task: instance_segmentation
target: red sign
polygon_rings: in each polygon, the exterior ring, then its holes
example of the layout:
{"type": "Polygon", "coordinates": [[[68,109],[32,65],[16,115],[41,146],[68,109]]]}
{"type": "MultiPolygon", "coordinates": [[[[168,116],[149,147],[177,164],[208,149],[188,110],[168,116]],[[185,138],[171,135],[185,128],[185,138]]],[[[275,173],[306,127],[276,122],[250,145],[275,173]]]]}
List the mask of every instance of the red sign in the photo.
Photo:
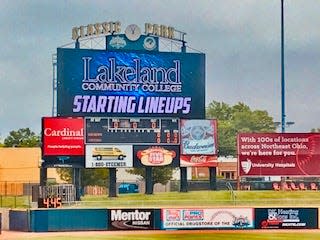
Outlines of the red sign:
{"type": "Polygon", "coordinates": [[[48,117],[44,117],[42,121],[42,130],[43,152],[43,156],[59,156],[64,155],[71,156],[79,156],[84,155],[84,122],[83,118],[62,118],[48,117]]]}
{"type": "Polygon", "coordinates": [[[320,169],[319,165],[320,161],[320,133],[252,133],[238,134],[238,167],[240,176],[320,176],[320,169]]]}
{"type": "Polygon", "coordinates": [[[183,167],[191,167],[189,166],[196,167],[216,167],[217,165],[217,156],[203,155],[180,155],[180,165],[183,167]]]}
{"type": "Polygon", "coordinates": [[[171,150],[168,150],[162,147],[157,146],[153,146],[148,148],[147,149],[138,151],[137,154],[138,159],[140,159],[142,164],[146,166],[161,166],[170,165],[175,157],[176,157],[176,152],[171,150]]]}

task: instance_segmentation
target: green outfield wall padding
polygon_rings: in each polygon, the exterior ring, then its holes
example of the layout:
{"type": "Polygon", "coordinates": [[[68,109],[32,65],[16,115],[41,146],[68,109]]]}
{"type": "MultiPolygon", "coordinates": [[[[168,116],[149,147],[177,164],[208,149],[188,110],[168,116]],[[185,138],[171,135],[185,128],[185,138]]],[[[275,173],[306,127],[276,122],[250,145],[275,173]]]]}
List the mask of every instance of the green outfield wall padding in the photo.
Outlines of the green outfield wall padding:
{"type": "Polygon", "coordinates": [[[10,210],[9,213],[9,230],[16,231],[23,231],[27,232],[29,230],[28,215],[29,214],[28,211],[22,210],[10,210]]]}
{"type": "Polygon", "coordinates": [[[107,230],[107,209],[47,209],[45,210],[31,210],[30,217],[31,224],[30,225],[31,231],[36,232],[59,231],[99,230],[107,230]]]}

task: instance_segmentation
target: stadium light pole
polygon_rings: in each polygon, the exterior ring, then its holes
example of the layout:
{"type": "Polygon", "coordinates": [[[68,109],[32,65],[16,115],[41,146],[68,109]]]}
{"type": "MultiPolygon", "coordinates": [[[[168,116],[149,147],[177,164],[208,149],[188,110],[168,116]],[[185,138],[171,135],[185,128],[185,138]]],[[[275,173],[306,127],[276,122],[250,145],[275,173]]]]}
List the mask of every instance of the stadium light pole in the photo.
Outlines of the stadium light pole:
{"type": "Polygon", "coordinates": [[[286,118],[285,111],[285,81],[284,62],[284,0],[281,0],[281,132],[284,133],[285,133],[286,118]]]}

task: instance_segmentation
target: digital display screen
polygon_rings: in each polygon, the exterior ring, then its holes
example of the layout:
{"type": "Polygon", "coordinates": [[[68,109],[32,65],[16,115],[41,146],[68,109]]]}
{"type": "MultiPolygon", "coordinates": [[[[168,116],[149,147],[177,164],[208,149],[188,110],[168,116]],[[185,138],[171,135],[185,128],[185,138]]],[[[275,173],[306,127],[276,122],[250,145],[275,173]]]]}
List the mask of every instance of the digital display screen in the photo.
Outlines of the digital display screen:
{"type": "Polygon", "coordinates": [[[198,119],[205,118],[205,55],[200,53],[155,52],[130,51],[114,51],[83,49],[72,49],[58,48],[57,53],[57,116],[78,116],[103,117],[107,115],[111,117],[155,117],[194,118],[198,119]]]}
{"type": "Polygon", "coordinates": [[[171,118],[86,118],[85,121],[86,133],[85,138],[85,142],[91,144],[117,143],[118,144],[124,143],[129,144],[155,144],[178,145],[180,144],[180,135],[179,131],[180,127],[180,123],[179,119],[171,118]]]}

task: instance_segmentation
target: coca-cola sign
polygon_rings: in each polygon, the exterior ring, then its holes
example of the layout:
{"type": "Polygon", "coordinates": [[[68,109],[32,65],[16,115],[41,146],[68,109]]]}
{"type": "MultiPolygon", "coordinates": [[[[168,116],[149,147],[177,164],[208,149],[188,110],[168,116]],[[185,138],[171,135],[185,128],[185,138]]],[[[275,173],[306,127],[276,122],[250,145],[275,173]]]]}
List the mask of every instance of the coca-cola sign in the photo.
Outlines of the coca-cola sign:
{"type": "Polygon", "coordinates": [[[205,155],[181,155],[180,158],[180,166],[185,167],[216,167],[218,162],[217,160],[217,156],[205,155]]]}
{"type": "Polygon", "coordinates": [[[239,176],[320,176],[320,170],[319,166],[320,156],[320,133],[245,133],[238,135],[238,149],[239,171],[239,176]]]}

